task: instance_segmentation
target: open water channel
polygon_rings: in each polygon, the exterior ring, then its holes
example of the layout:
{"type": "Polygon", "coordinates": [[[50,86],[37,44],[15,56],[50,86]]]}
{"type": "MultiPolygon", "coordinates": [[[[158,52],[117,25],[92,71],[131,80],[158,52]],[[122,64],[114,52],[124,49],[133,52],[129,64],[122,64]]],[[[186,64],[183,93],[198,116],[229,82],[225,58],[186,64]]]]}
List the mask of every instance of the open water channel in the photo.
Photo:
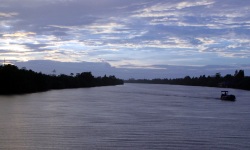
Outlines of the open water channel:
{"type": "Polygon", "coordinates": [[[180,86],[174,85],[132,84],[125,84],[120,86],[114,86],[76,89],[54,90],[45,92],[21,95],[5,96],[0,96],[0,149],[26,150],[53,149],[64,150],[81,149],[92,150],[99,149],[116,150],[147,149],[151,150],[170,149],[213,149],[228,150],[233,149],[250,150],[250,92],[242,90],[228,89],[232,94],[236,95],[236,102],[230,102],[219,100],[220,95],[220,91],[226,89],[203,87],[180,86]]]}

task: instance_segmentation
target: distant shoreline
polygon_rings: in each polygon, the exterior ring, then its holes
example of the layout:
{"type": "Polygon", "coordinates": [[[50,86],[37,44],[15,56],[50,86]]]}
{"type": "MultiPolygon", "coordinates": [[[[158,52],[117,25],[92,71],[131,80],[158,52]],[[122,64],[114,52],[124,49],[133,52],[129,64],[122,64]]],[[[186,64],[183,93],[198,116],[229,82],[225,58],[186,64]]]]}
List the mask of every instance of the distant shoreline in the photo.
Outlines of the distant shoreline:
{"type": "Polygon", "coordinates": [[[231,75],[229,74],[223,77],[219,74],[221,73],[217,73],[213,76],[205,76],[205,75],[198,77],[192,77],[187,76],[183,78],[167,79],[168,78],[162,79],[132,79],[126,80],[123,82],[128,83],[138,83],[157,84],[161,84],[178,85],[197,86],[210,87],[214,87],[229,88],[246,90],[250,90],[250,77],[248,77],[244,76],[244,70],[236,70],[234,75],[231,75]]]}
{"type": "Polygon", "coordinates": [[[24,68],[20,69],[17,67],[13,65],[3,65],[5,66],[0,66],[0,95],[11,95],[31,93],[41,92],[45,92],[49,90],[58,89],[65,89],[82,88],[86,88],[104,86],[109,86],[120,85],[124,84],[124,81],[113,76],[94,77],[91,72],[87,72],[77,73],[75,76],[73,73],[70,75],[60,74],[62,75],[48,75],[40,73],[35,72],[31,70],[27,70],[24,68]]]}

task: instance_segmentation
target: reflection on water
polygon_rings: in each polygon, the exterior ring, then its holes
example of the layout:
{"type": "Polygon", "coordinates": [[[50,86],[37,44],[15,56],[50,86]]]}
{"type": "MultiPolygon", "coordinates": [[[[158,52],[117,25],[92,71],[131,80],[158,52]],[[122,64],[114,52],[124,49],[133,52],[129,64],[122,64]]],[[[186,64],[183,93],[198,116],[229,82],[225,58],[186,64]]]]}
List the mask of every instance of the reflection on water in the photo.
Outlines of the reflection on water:
{"type": "Polygon", "coordinates": [[[196,87],[165,85],[131,84],[126,84],[122,86],[101,87],[80,89],[59,90],[16,96],[0,96],[0,149],[16,149],[20,150],[47,149],[145,149],[233,149],[250,149],[250,100],[250,92],[241,90],[230,90],[237,98],[236,102],[227,102],[219,100],[220,92],[219,88],[196,87]]]}

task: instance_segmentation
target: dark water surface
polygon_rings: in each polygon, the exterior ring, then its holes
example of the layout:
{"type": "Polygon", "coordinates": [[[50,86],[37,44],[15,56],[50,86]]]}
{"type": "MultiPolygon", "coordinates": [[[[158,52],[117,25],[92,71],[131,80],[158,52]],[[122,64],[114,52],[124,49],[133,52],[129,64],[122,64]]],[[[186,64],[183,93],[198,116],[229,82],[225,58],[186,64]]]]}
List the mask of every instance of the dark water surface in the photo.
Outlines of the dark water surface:
{"type": "Polygon", "coordinates": [[[237,99],[236,102],[232,102],[220,101],[218,98],[222,89],[216,88],[166,85],[132,84],[127,84],[120,86],[114,86],[79,89],[55,90],[46,92],[15,96],[0,96],[0,149],[32,150],[45,149],[56,149],[61,150],[84,149],[90,150],[101,149],[113,150],[128,149],[157,149],[209,149],[232,150],[237,149],[246,150],[250,149],[250,91],[229,89],[231,93],[236,95],[237,99]]]}

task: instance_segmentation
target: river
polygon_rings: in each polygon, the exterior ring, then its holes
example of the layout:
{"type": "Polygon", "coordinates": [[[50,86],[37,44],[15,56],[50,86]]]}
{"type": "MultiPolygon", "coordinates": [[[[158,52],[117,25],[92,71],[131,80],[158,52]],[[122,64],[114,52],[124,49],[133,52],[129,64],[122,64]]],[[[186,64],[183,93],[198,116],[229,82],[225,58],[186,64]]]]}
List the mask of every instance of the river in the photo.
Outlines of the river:
{"type": "Polygon", "coordinates": [[[66,150],[78,149],[91,150],[99,149],[116,150],[122,150],[141,149],[145,150],[186,149],[208,149],[233,150],[237,149],[246,150],[250,149],[250,92],[242,90],[228,89],[230,93],[236,95],[236,102],[230,102],[219,100],[220,91],[226,89],[203,87],[198,87],[171,85],[135,84],[123,84],[125,85],[101,87],[58,90],[53,90],[45,92],[21,95],[5,96],[0,96],[0,149],[33,150],[45,149],[66,150]]]}

